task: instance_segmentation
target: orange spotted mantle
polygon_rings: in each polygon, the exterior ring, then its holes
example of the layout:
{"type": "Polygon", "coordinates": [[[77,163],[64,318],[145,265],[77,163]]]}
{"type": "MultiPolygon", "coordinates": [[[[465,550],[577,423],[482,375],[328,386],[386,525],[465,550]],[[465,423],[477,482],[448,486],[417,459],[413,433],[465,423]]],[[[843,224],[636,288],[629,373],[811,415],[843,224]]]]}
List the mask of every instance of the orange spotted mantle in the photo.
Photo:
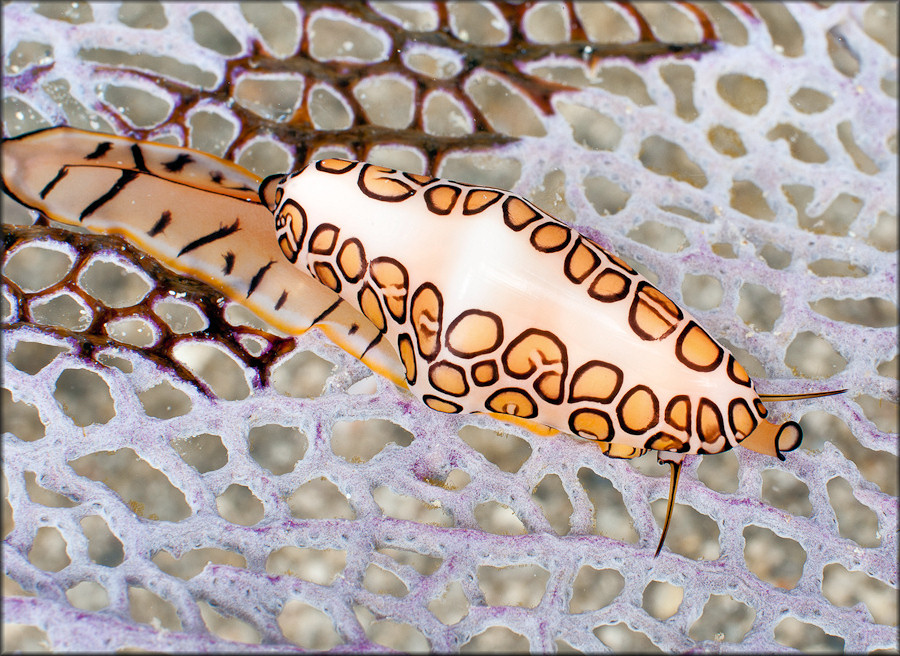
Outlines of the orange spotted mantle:
{"type": "MultiPolygon", "coordinates": [[[[519,197],[507,192],[396,171],[369,164],[332,159],[313,163],[298,172],[266,179],[260,193],[275,214],[276,238],[283,257],[360,309],[399,355],[408,387],[432,409],[448,413],[483,412],[524,420],[598,441],[607,454],[631,458],[649,449],[679,453],[716,453],[731,448],[759,429],[772,440],[780,431],[764,419],[767,413],[743,367],[684,311],[621,259],[519,197]]],[[[797,446],[800,436],[796,424],[789,423],[776,443],[781,452],[797,446]]]]}

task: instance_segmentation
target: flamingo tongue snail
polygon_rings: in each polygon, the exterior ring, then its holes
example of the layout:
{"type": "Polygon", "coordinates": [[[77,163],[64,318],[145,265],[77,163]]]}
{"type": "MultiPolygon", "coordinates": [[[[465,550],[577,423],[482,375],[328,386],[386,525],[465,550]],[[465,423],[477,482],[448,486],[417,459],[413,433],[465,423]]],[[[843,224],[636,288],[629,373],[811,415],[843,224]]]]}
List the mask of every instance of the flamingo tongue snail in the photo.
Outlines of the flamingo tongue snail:
{"type": "MultiPolygon", "coordinates": [[[[686,454],[716,454],[738,445],[778,458],[799,446],[802,435],[798,423],[772,424],[746,370],[686,312],[621,259],[513,193],[338,159],[321,160],[289,174],[261,179],[234,164],[197,151],[66,128],[50,128],[3,141],[3,183],[6,191],[21,203],[59,221],[122,236],[179,273],[204,280],[284,332],[298,334],[319,325],[334,342],[439,412],[486,413],[547,436],[561,430],[592,440],[609,457],[632,458],[654,449],[672,470],[668,507],[657,555],[668,531],[681,463],[686,454]]],[[[772,401],[821,396],[838,392],[769,396],[772,401]]]]}

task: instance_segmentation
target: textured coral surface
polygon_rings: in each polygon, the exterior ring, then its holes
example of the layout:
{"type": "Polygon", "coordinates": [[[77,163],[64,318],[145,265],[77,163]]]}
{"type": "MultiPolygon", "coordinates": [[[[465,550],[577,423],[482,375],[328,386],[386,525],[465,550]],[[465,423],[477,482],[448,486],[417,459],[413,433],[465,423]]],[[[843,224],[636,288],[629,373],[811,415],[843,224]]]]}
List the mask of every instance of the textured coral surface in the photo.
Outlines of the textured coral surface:
{"type": "Polygon", "coordinates": [[[266,175],[332,154],[514,190],[618,253],[695,314],[742,362],[764,393],[792,393],[847,388],[843,396],[769,405],[776,419],[800,419],[807,438],[783,463],[742,449],[687,461],[665,550],[653,559],[668,490],[667,470],[648,457],[635,461],[607,460],[588,442],[563,435],[545,439],[486,417],[441,415],[372,373],[315,331],[296,337],[281,335],[205,285],[177,277],[117,238],[82,234],[33,215],[3,197],[3,649],[113,650],[129,646],[170,651],[419,650],[867,650],[897,648],[897,4],[611,5],[596,3],[5,3],[3,5],[3,136],[60,124],[198,147],[266,175]]]}

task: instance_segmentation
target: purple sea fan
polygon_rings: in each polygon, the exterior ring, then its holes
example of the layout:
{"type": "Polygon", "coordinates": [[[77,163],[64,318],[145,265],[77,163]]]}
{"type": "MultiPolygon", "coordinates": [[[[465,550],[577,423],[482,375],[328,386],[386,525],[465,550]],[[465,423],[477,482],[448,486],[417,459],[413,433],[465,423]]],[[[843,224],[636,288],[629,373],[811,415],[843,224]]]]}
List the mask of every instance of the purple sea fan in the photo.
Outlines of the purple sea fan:
{"type": "Polygon", "coordinates": [[[743,450],[691,460],[684,468],[667,549],[653,559],[668,488],[666,470],[650,460],[610,461],[588,443],[563,435],[546,439],[485,417],[440,415],[372,373],[315,330],[294,339],[270,328],[203,284],[175,276],[120,239],[80,234],[27,213],[4,196],[3,313],[4,649],[111,650],[129,646],[170,651],[273,650],[645,650],[896,649],[897,509],[897,264],[896,5],[641,5],[369,2],[365,4],[10,3],[3,6],[4,137],[59,124],[193,146],[267,176],[330,154],[514,190],[619,254],[692,312],[733,351],[766,394],[847,388],[844,396],[770,405],[775,418],[801,420],[806,441],[783,462],[743,450]]]}

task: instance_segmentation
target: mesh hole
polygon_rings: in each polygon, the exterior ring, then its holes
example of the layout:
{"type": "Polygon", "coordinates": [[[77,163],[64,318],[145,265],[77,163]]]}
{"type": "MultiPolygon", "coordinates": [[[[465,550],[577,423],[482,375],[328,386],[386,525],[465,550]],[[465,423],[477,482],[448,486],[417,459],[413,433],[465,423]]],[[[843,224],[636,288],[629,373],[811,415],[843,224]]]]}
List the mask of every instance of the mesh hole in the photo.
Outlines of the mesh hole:
{"type": "Polygon", "coordinates": [[[857,55],[847,46],[845,38],[837,28],[833,28],[826,33],[827,48],[829,56],[836,70],[850,79],[854,78],[858,75],[860,68],[860,63],[857,55]]]}
{"type": "Polygon", "coordinates": [[[717,151],[724,155],[735,158],[740,157],[747,154],[747,150],[739,134],[734,130],[722,125],[716,125],[709,129],[707,136],[710,143],[717,151]]]}
{"type": "Polygon", "coordinates": [[[280,122],[288,121],[297,110],[302,100],[304,87],[303,78],[285,74],[249,74],[241,77],[237,83],[234,93],[234,98],[237,103],[265,119],[280,122]]]}
{"type": "MultiPolygon", "coordinates": [[[[292,153],[284,146],[278,142],[267,137],[261,137],[256,139],[241,151],[237,161],[238,165],[243,167],[262,178],[275,174],[279,174],[291,170],[293,162],[292,153]]],[[[262,321],[244,308],[240,308],[257,323],[262,321]]]]}
{"type": "Polygon", "coordinates": [[[398,598],[406,596],[409,592],[407,586],[394,574],[371,562],[366,569],[363,580],[363,585],[366,589],[375,594],[387,594],[398,598]]]}
{"type": "Polygon", "coordinates": [[[308,110],[314,127],[319,130],[345,130],[351,127],[354,121],[353,110],[342,96],[329,85],[320,84],[314,86],[311,91],[308,102],[309,106],[308,110]]]}
{"type": "Polygon", "coordinates": [[[0,430],[5,433],[9,432],[16,437],[27,442],[38,440],[44,437],[46,433],[46,428],[41,420],[39,411],[35,406],[21,401],[14,401],[11,392],[3,387],[2,394],[2,403],[3,411],[0,415],[0,430]]]}
{"type": "Polygon", "coordinates": [[[873,327],[887,327],[897,325],[898,312],[896,304],[881,298],[851,299],[843,299],[826,298],[808,302],[810,306],[815,312],[835,320],[873,327]]]}
{"type": "Polygon", "coordinates": [[[320,651],[327,650],[340,645],[344,642],[335,630],[332,620],[325,612],[296,599],[286,601],[282,610],[278,615],[277,622],[285,638],[292,643],[307,649],[320,651]]]}
{"type": "Polygon", "coordinates": [[[692,160],[682,146],[658,136],[652,136],[642,140],[639,156],[641,162],[647,169],[660,175],[667,176],[701,189],[708,185],[708,179],[702,168],[692,160]]]}
{"type": "Polygon", "coordinates": [[[578,470],[578,478],[582,487],[586,492],[594,508],[594,517],[595,529],[598,534],[617,540],[637,544],[638,536],[634,528],[632,517],[626,510],[621,493],[615,489],[610,481],[600,476],[590,469],[583,467],[578,470]]]}
{"type": "Polygon", "coordinates": [[[109,422],[115,415],[115,410],[108,383],[99,375],[91,370],[80,369],[66,369],[60,374],[55,383],[53,395],[65,414],[69,416],[77,426],[84,427],[95,423],[104,424],[109,422]]]}
{"type": "Polygon", "coordinates": [[[352,422],[344,421],[339,421],[335,423],[332,430],[331,447],[333,452],[349,462],[367,462],[381,452],[390,444],[395,444],[401,447],[409,446],[413,439],[412,433],[389,421],[380,419],[372,419],[352,422]]]}
{"type": "Polygon", "coordinates": [[[196,305],[176,299],[164,299],[154,303],[153,310],[159,318],[163,320],[175,333],[181,334],[204,330],[209,326],[209,321],[196,305]]]}
{"type": "Polygon", "coordinates": [[[172,446],[178,454],[186,463],[194,468],[201,474],[219,469],[228,463],[228,451],[224,446],[221,436],[205,433],[198,435],[172,441],[172,446]]]}
{"type": "Polygon", "coordinates": [[[407,146],[383,145],[378,145],[371,148],[366,159],[371,163],[398,170],[413,173],[424,174],[428,166],[428,161],[419,149],[407,146]]]}
{"type": "Polygon", "coordinates": [[[421,5],[415,5],[405,2],[393,2],[386,1],[373,3],[372,7],[375,11],[394,23],[409,31],[425,32],[435,30],[439,23],[439,15],[435,6],[421,5]]]}
{"type": "Polygon", "coordinates": [[[246,559],[241,554],[212,547],[206,547],[188,550],[180,558],[176,558],[166,550],[162,550],[154,554],[152,558],[153,563],[161,570],[167,574],[177,577],[183,580],[188,580],[200,574],[209,564],[216,565],[222,565],[242,569],[247,567],[246,559]]]}
{"type": "Polygon", "coordinates": [[[66,594],[67,599],[72,606],[87,611],[95,611],[100,610],[109,606],[109,597],[106,588],[99,583],[92,581],[82,581],[67,589],[66,594]]]}
{"type": "Polygon", "coordinates": [[[623,133],[622,129],[612,117],[590,108],[567,102],[561,101],[556,104],[559,113],[564,117],[571,128],[574,140],[579,144],[590,150],[613,151],[619,146],[623,133]]]}
{"type": "Polygon", "coordinates": [[[851,485],[842,478],[838,477],[830,480],[827,485],[829,501],[837,517],[838,526],[841,537],[850,539],[865,547],[877,547],[881,545],[882,541],[878,531],[878,517],[872,510],[858,501],[853,495],[851,485]]]}
{"type": "Polygon", "coordinates": [[[683,277],[681,290],[683,301],[688,305],[699,310],[710,310],[719,306],[722,302],[724,290],[719,279],[713,276],[703,274],[699,275],[688,274],[683,277]]]}
{"type": "Polygon", "coordinates": [[[855,165],[860,171],[869,175],[874,175],[879,172],[879,168],[875,163],[859,146],[854,139],[852,123],[848,121],[844,121],[838,124],[837,131],[839,139],[847,152],[853,160],[855,165]]]}
{"type": "Polygon", "coordinates": [[[763,580],[781,588],[792,590],[800,579],[807,556],[801,545],[791,539],[783,538],[766,528],[751,525],[742,530],[745,539],[744,558],[750,571],[763,580]]]}
{"type": "Polygon", "coordinates": [[[451,32],[457,38],[472,45],[485,46],[495,46],[504,44],[509,40],[510,32],[509,26],[497,7],[490,3],[474,3],[456,2],[448,6],[451,32]]]}
{"type": "Polygon", "coordinates": [[[48,633],[36,626],[24,624],[8,622],[4,622],[4,643],[14,645],[23,652],[50,652],[53,648],[53,644],[49,639],[48,633]]]}
{"type": "Polygon", "coordinates": [[[559,535],[564,535],[568,533],[570,528],[569,519],[573,511],[573,507],[559,476],[555,474],[551,474],[544,477],[534,490],[532,496],[538,504],[550,524],[553,531],[559,535]]]}
{"type": "Polygon", "coordinates": [[[677,612],[684,597],[684,588],[666,582],[653,580],[649,583],[643,592],[642,607],[651,615],[661,620],[666,620],[677,612]]]}
{"type": "Polygon", "coordinates": [[[806,132],[790,124],[782,123],[768,132],[766,136],[772,141],[783,139],[788,145],[792,157],[807,163],[823,163],[828,161],[828,156],[824,149],[806,132]]]}
{"type": "Polygon", "coordinates": [[[179,521],[188,517],[191,513],[183,492],[172,484],[164,473],[153,467],[144,460],[131,448],[123,448],[116,451],[99,451],[67,462],[78,475],[103,483],[117,493],[136,515],[152,520],[169,521],[179,521]]]}
{"type": "Polygon", "coordinates": [[[346,550],[329,549],[302,548],[287,546],[271,552],[267,558],[265,568],[267,574],[274,576],[288,576],[297,577],[321,585],[332,585],[341,574],[346,566],[346,550]]]}
{"type": "Polygon", "coordinates": [[[537,206],[546,211],[561,221],[571,224],[576,222],[576,215],[568,205],[565,196],[566,179],[564,171],[559,170],[553,170],[546,175],[539,186],[535,187],[528,196],[537,206]]]}
{"type": "Polygon", "coordinates": [[[779,295],[761,285],[746,283],[740,288],[740,300],[736,311],[743,321],[754,330],[768,332],[773,330],[776,321],[781,317],[782,309],[779,295]]]}
{"type": "Polygon", "coordinates": [[[765,106],[768,100],[768,93],[766,85],[763,80],[738,73],[722,75],[717,82],[716,89],[721,98],[734,108],[747,115],[755,115],[765,106]]]}
{"type": "Polygon", "coordinates": [[[374,642],[392,649],[410,652],[425,652],[430,651],[428,641],[422,633],[409,624],[386,619],[375,621],[373,613],[364,607],[356,606],[354,610],[360,623],[366,631],[366,636],[374,642]]]}
{"type": "Polygon", "coordinates": [[[439,568],[443,561],[443,559],[408,550],[386,547],[377,549],[378,552],[388,556],[402,566],[408,566],[413,568],[420,574],[424,576],[428,576],[432,574],[439,568]]]}
{"type": "Polygon", "coordinates": [[[690,14],[679,9],[674,4],[640,1],[631,3],[649,23],[654,35],[661,40],[668,43],[698,43],[702,36],[695,21],[690,14]]]}
{"type": "Polygon", "coordinates": [[[644,653],[663,653],[645,634],[630,629],[623,623],[616,623],[611,625],[596,627],[593,632],[605,645],[614,651],[619,652],[628,651],[644,653]]]}
{"type": "Polygon", "coordinates": [[[839,194],[831,204],[818,215],[812,215],[808,213],[808,206],[813,198],[813,189],[805,185],[784,185],[783,190],[788,200],[797,210],[799,226],[813,233],[842,236],[847,234],[850,227],[857,218],[862,207],[862,201],[858,197],[845,193],[839,194]]]}
{"type": "Polygon", "coordinates": [[[234,355],[216,342],[181,341],[171,349],[172,357],[182,364],[193,374],[209,387],[217,397],[230,401],[244,399],[250,394],[250,388],[242,366],[234,355]]]}
{"type": "Polygon", "coordinates": [[[26,491],[30,500],[35,503],[49,507],[64,508],[70,508],[78,505],[78,502],[64,495],[41,486],[37,481],[36,474],[30,471],[25,471],[23,474],[25,481],[26,491]]]}
{"type": "Polygon", "coordinates": [[[92,310],[82,298],[66,292],[57,293],[35,298],[29,304],[29,311],[36,324],[51,326],[56,326],[76,332],[84,331],[91,325],[94,315],[92,310]]]}
{"type": "Polygon", "coordinates": [[[676,253],[684,249],[688,242],[685,233],[678,228],[666,225],[654,220],[643,221],[636,229],[630,230],[627,236],[631,239],[649,245],[661,252],[676,253]]]}
{"type": "Polygon", "coordinates": [[[131,616],[135,621],[172,631],[182,631],[182,625],[175,608],[171,603],[143,587],[129,586],[128,591],[129,606],[131,616]]]}
{"type": "Polygon", "coordinates": [[[802,650],[808,653],[844,653],[845,639],[826,633],[818,627],[798,620],[792,617],[787,617],[778,624],[774,630],[775,639],[778,643],[794,649],[802,650]]]}
{"type": "Polygon", "coordinates": [[[37,529],[31,548],[28,553],[28,560],[36,567],[47,572],[57,572],[68,566],[72,561],[66,552],[67,544],[58,528],[44,526],[37,529]]]}
{"type": "Polygon", "coordinates": [[[732,186],[730,202],[731,207],[747,215],[757,219],[769,221],[774,219],[775,215],[768,203],[766,202],[763,191],[756,185],[750,181],[742,180],[735,180],[732,186]]]}
{"type": "Polygon", "coordinates": [[[157,126],[168,118],[173,108],[171,101],[161,96],[162,92],[156,93],[130,86],[108,84],[103,86],[99,96],[129,123],[139,128],[149,128],[157,126]]]}
{"type": "Polygon", "coordinates": [[[464,426],[458,433],[459,437],[466,443],[503,471],[511,473],[516,473],[532,454],[532,449],[528,442],[523,439],[510,434],[471,426],[464,426]]]}
{"type": "Polygon", "coordinates": [[[625,579],[618,571],[611,569],[599,569],[589,566],[581,566],[573,584],[573,593],[569,605],[569,613],[582,613],[598,610],[610,604],[624,588],[625,579]]]}
{"type": "Polygon", "coordinates": [[[297,429],[274,424],[267,425],[254,427],[249,432],[250,456],[269,471],[276,475],[285,474],[293,470],[297,462],[304,457],[307,447],[307,438],[297,429]]]}
{"type": "Polygon", "coordinates": [[[440,526],[450,526],[454,524],[448,511],[407,495],[397,493],[384,486],[374,488],[372,495],[375,501],[386,516],[398,519],[430,524],[440,526]]]}
{"type": "Polygon", "coordinates": [[[425,100],[422,112],[424,129],[428,134],[445,137],[460,137],[474,132],[474,121],[463,103],[451,94],[444,91],[435,91],[428,94],[425,100]]]}
{"type": "Polygon", "coordinates": [[[786,269],[792,260],[792,256],[789,250],[783,250],[771,244],[765,244],[759,251],[760,256],[763,258],[768,266],[773,269],[780,270],[786,269]]]}
{"type": "Polygon", "coordinates": [[[216,505],[219,515],[227,521],[244,526],[253,526],[262,520],[264,515],[264,505],[247,486],[236,484],[230,484],[224,492],[216,497],[216,505]]]}
{"type": "Polygon", "coordinates": [[[187,414],[192,409],[192,403],[188,395],[172,386],[168,381],[164,381],[144,392],[139,392],[138,397],[144,408],[144,412],[149,416],[161,419],[169,419],[187,414]]]}
{"type": "Polygon", "coordinates": [[[334,364],[308,351],[294,350],[284,358],[276,362],[270,370],[270,384],[279,393],[292,398],[309,398],[316,397],[321,395],[328,377],[334,368],[334,364]]]}
{"type": "Polygon", "coordinates": [[[635,41],[638,36],[629,20],[625,18],[621,9],[614,6],[608,6],[600,3],[578,2],[575,6],[575,12],[585,31],[589,40],[596,43],[629,43],[635,41]]]}
{"type": "MultiPolygon", "coordinates": [[[[675,503],[673,508],[669,531],[664,546],[673,552],[695,560],[713,560],[719,557],[721,553],[719,543],[719,528],[714,520],[689,506],[675,503]]],[[[651,509],[661,531],[664,522],[667,500],[661,499],[651,503],[651,509]]]]}
{"type": "Polygon", "coordinates": [[[53,49],[50,45],[34,41],[20,41],[4,60],[4,71],[13,74],[19,73],[30,66],[37,64],[48,64],[52,61],[53,49]]]}
{"type": "Polygon", "coordinates": [[[300,486],[288,497],[287,502],[293,517],[300,519],[328,519],[332,518],[353,520],[357,517],[356,512],[352,509],[346,496],[339,490],[335,484],[324,478],[309,481],[300,486]]]}
{"type": "Polygon", "coordinates": [[[197,604],[204,623],[213,635],[228,641],[246,644],[260,644],[260,632],[250,624],[237,618],[219,613],[214,607],[205,601],[199,600],[197,604]]]}
{"type": "Polygon", "coordinates": [[[648,93],[645,81],[637,74],[628,68],[617,66],[605,66],[599,69],[595,77],[591,82],[611,93],[628,98],[640,107],[650,106],[655,104],[648,93]]]}
{"type": "Polygon", "coordinates": [[[867,269],[845,260],[840,260],[829,258],[822,258],[809,263],[807,268],[819,277],[848,277],[855,278],[866,277],[869,273],[867,269]]]}
{"type": "Polygon", "coordinates": [[[476,72],[467,79],[463,88],[487,120],[494,131],[513,137],[541,137],[547,134],[546,129],[535,110],[518,89],[510,85],[498,76],[482,72],[476,72]]]}
{"type": "Polygon", "coordinates": [[[524,14],[523,27],[528,39],[536,43],[551,44],[566,42],[570,39],[570,30],[569,17],[566,9],[562,4],[549,4],[540,4],[532,7],[524,14]]]}
{"type": "Polygon", "coordinates": [[[695,640],[702,640],[733,643],[739,643],[749,631],[753,624],[756,617],[756,610],[733,598],[729,595],[714,595],[710,596],[704,607],[701,616],[690,626],[689,635],[695,640]]]}
{"type": "Polygon", "coordinates": [[[898,433],[898,407],[896,402],[885,400],[868,395],[860,395],[854,399],[863,409],[866,416],[871,419],[878,429],[886,433],[898,433]]]}
{"type": "Polygon", "coordinates": [[[140,348],[145,348],[155,344],[159,341],[160,335],[159,331],[155,325],[143,318],[135,316],[108,321],[104,327],[107,334],[115,341],[140,348]]]}
{"type": "Polygon", "coordinates": [[[734,450],[702,457],[697,470],[697,475],[700,481],[709,488],[722,493],[731,494],[737,491],[739,479],[739,463],[738,458],[734,450]]]}
{"type": "Polygon", "coordinates": [[[460,653],[483,653],[488,652],[527,653],[530,647],[528,639],[506,627],[492,626],[477,634],[461,646],[460,653]]]}
{"type": "Polygon", "coordinates": [[[477,568],[478,585],[484,595],[486,603],[490,606],[518,606],[534,608],[539,605],[545,593],[550,573],[545,569],[536,565],[520,565],[505,567],[498,567],[483,565],[477,568]]]}
{"type": "Polygon", "coordinates": [[[661,67],[660,72],[663,79],[675,95],[675,111],[678,116],[686,121],[692,121],[699,117],[699,113],[694,103],[693,94],[695,75],[693,69],[689,66],[674,64],[670,64],[661,67]]]}
{"type": "Polygon", "coordinates": [[[232,56],[241,52],[242,48],[239,42],[223,24],[210,13],[203,11],[190,16],[190,22],[192,27],[194,40],[200,45],[213,50],[227,56],[232,56]]]}
{"type": "Polygon", "coordinates": [[[825,566],[823,573],[822,589],[825,596],[832,604],[844,607],[851,607],[861,602],[866,605],[875,622],[890,626],[896,626],[898,622],[898,607],[896,590],[891,586],[861,572],[852,572],[839,564],[833,563],[825,566]]]}
{"type": "Polygon", "coordinates": [[[468,614],[469,606],[468,600],[459,581],[451,581],[444,589],[441,595],[428,602],[427,607],[430,612],[442,623],[449,626],[457,623],[461,620],[468,614]]]}
{"type": "Polygon", "coordinates": [[[809,378],[825,378],[836,375],[845,369],[848,361],[834,349],[829,342],[809,331],[802,331],[796,336],[786,350],[784,361],[798,376],[809,378]]]}
{"type": "Polygon", "coordinates": [[[368,62],[372,63],[382,61],[388,57],[389,39],[381,30],[361,21],[355,21],[336,12],[319,11],[311,17],[307,25],[307,37],[309,41],[309,53],[314,59],[325,62],[334,60],[340,61],[368,62]]]}
{"type": "Polygon", "coordinates": [[[42,291],[60,282],[70,270],[74,262],[74,257],[71,253],[55,248],[50,248],[39,245],[30,245],[18,249],[10,256],[5,261],[2,268],[3,275],[7,277],[24,291],[30,293],[42,291]]]}
{"type": "Polygon", "coordinates": [[[812,517],[812,506],[809,500],[809,488],[790,473],[780,470],[768,469],[762,472],[762,497],[765,501],[794,515],[812,517]]]}
{"type": "Polygon", "coordinates": [[[478,504],[474,510],[474,517],[479,527],[486,532],[501,535],[521,535],[526,533],[525,526],[514,510],[507,505],[492,500],[478,504]]]}
{"type": "Polygon", "coordinates": [[[297,18],[297,11],[279,3],[273,3],[261,6],[252,2],[241,2],[240,9],[242,14],[258,31],[267,48],[278,58],[286,57],[294,53],[299,45],[300,37],[300,28],[297,18]]]}
{"type": "Polygon", "coordinates": [[[601,176],[587,177],[583,180],[585,196],[597,212],[602,215],[610,215],[618,213],[625,208],[631,196],[629,192],[613,181],[601,176]]]}
{"type": "Polygon", "coordinates": [[[237,136],[239,129],[239,123],[230,111],[211,107],[208,111],[202,109],[189,112],[187,116],[187,124],[189,128],[189,145],[193,148],[221,157],[225,155],[227,149],[237,136]]]}
{"type": "Polygon", "coordinates": [[[80,274],[77,281],[79,287],[108,307],[115,308],[129,307],[137,304],[152,290],[153,284],[146,273],[138,269],[132,264],[99,256],[92,259],[88,265],[80,274]]]}
{"type": "Polygon", "coordinates": [[[804,54],[804,42],[803,31],[791,13],[783,6],[761,6],[755,9],[764,21],[777,51],[789,57],[798,57],[804,54]]]}
{"type": "Polygon", "coordinates": [[[437,173],[439,177],[475,185],[494,187],[502,189],[510,189],[514,188],[522,173],[522,164],[514,158],[506,158],[493,155],[485,155],[450,152],[442,160],[437,173]]]}
{"type": "Polygon", "coordinates": [[[52,2],[38,2],[34,9],[35,12],[48,18],[73,24],[80,24],[90,22],[94,20],[93,12],[90,5],[85,2],[62,3],[52,2]]]}
{"type": "Polygon", "coordinates": [[[353,94],[362,107],[369,121],[373,124],[392,129],[403,129],[409,127],[413,118],[415,107],[415,89],[409,81],[392,75],[370,77],[357,83],[353,89],[353,94]]]}
{"type": "Polygon", "coordinates": [[[92,561],[99,565],[106,567],[116,567],[124,561],[124,549],[121,540],[113,534],[105,520],[97,515],[87,515],[80,520],[80,525],[83,533],[88,542],[88,554],[92,561]]]}
{"type": "Polygon", "coordinates": [[[122,23],[130,27],[137,29],[164,29],[168,23],[163,6],[160,2],[144,1],[145,2],[125,3],[121,4],[116,18],[122,23]]]}

